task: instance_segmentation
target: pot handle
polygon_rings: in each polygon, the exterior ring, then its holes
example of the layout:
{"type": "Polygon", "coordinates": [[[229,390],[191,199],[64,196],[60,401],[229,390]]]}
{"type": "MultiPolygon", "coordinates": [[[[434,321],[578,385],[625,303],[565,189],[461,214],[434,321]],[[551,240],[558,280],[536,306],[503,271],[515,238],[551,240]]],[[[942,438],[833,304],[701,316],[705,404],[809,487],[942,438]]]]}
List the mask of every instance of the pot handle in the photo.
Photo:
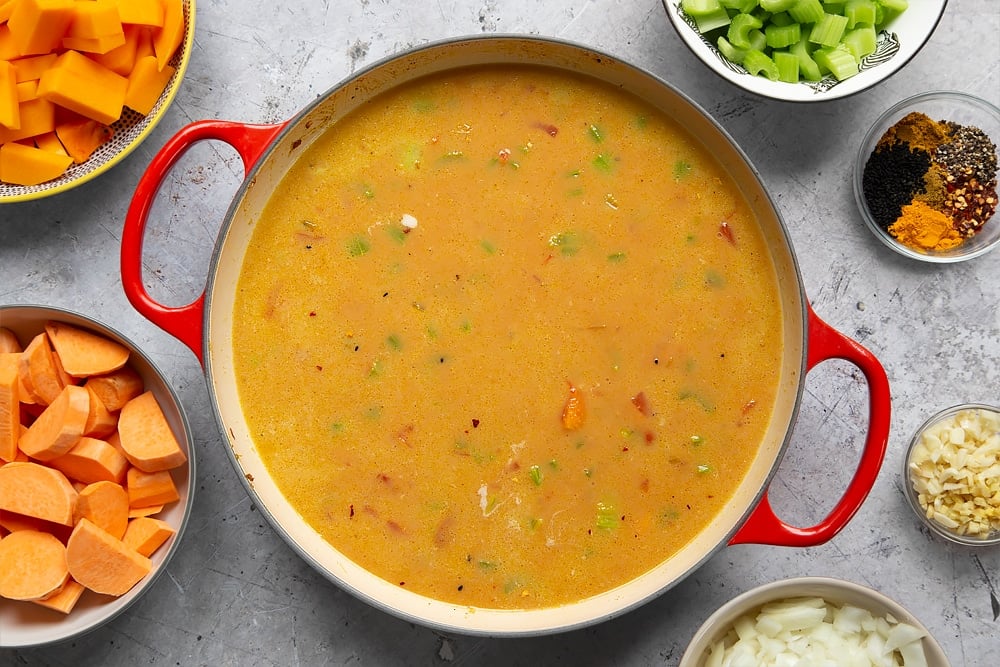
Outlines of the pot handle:
{"type": "Polygon", "coordinates": [[[882,366],[870,351],[822,321],[814,312],[811,305],[807,305],[808,325],[807,373],[824,360],[836,358],[846,360],[859,368],[867,379],[869,398],[869,426],[858,466],[844,494],[826,518],[814,526],[806,528],[791,526],[780,520],[773,511],[766,490],[751,514],[729,541],[730,545],[746,543],[801,547],[815,546],[829,541],[847,524],[861,506],[874,484],[886,452],[890,423],[891,400],[887,376],[882,366]]]}
{"type": "Polygon", "coordinates": [[[126,296],[138,312],[189,347],[203,366],[203,316],[205,292],[188,305],[177,307],[164,306],[152,298],[146,290],[142,280],[142,251],[145,227],[153,204],[164,179],[183,154],[201,140],[220,140],[235,148],[242,159],[246,176],[287,123],[257,125],[215,120],[203,120],[189,124],[180,129],[157,153],[140,179],[126,215],[121,244],[121,277],[126,296]]]}

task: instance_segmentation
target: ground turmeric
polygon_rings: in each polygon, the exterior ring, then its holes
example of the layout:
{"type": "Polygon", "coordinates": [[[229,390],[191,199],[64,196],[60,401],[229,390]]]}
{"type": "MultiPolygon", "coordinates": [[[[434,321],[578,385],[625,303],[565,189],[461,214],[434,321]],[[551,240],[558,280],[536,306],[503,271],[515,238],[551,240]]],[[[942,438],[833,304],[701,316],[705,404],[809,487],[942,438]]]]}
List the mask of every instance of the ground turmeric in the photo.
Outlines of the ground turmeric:
{"type": "Polygon", "coordinates": [[[963,239],[959,232],[955,229],[953,221],[949,216],[931,207],[926,203],[918,199],[902,207],[901,215],[888,229],[889,233],[902,244],[915,249],[927,251],[932,250],[938,251],[950,249],[960,244],[963,239]]]}

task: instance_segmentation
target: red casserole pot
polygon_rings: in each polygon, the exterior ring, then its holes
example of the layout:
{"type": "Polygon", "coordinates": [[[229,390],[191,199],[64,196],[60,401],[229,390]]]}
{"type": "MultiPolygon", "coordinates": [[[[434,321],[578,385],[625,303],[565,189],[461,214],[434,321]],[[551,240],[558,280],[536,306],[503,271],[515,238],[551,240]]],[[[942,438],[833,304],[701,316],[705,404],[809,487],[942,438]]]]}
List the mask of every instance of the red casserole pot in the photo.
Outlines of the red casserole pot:
{"type": "Polygon", "coordinates": [[[269,126],[217,121],[199,121],[182,128],[155,157],[141,179],[127,215],[121,244],[122,279],[129,301],[143,315],[190,347],[204,366],[215,416],[229,446],[230,457],[247,490],[277,532],[308,562],[329,579],[377,607],[414,622],[448,631],[499,636],[546,634],[577,628],[612,618],[647,601],[679,582],[725,545],[745,543],[806,547],[829,541],[849,522],[872,488],[885,454],[890,420],[890,393],[884,369],[869,351],[821,321],[805,300],[798,268],[784,224],[752,165],[726,132],[699,107],[667,83],[614,57],[566,42],[532,37],[492,36],[442,41],[383,60],[332,89],[287,122],[269,126]],[[644,575],[605,593],[560,607],[526,610],[477,609],[441,602],[407,591],[364,570],[315,533],[281,494],[255,448],[237,396],[233,366],[232,321],[235,287],[255,221],[296,156],[336,121],[372,97],[399,84],[427,74],[470,65],[504,63],[539,64],[583,73],[629,90],[677,119],[719,159],[743,190],[769,242],[781,292],[784,342],[777,401],[770,425],[755,460],[727,507],[681,551],[644,575]],[[808,371],[828,358],[841,358],[857,366],[868,380],[869,423],[861,458],[846,490],[827,517],[812,527],[795,527],[780,520],[773,511],[766,491],[788,442],[808,371]],[[208,139],[224,141],[238,150],[246,169],[246,179],[236,193],[221,230],[203,294],[187,306],[169,307],[155,301],[144,288],[141,267],[144,228],[158,189],[173,165],[195,143],[208,139]]]}

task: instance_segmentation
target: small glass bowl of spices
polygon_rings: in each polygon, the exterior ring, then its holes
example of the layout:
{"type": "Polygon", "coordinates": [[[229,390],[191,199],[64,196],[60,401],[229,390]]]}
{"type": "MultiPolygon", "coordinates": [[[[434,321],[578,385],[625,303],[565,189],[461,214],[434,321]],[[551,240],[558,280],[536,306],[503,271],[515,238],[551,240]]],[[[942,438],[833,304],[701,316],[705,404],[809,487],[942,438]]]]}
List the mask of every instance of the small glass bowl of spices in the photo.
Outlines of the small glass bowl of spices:
{"type": "Polygon", "coordinates": [[[938,413],[926,421],[916,432],[909,445],[904,459],[903,476],[906,497],[920,519],[934,533],[956,543],[976,546],[1000,544],[1000,407],[974,403],[953,406],[938,413]]]}
{"type": "Polygon", "coordinates": [[[997,144],[1000,139],[1000,109],[985,100],[961,92],[938,91],[923,93],[899,102],[884,113],[870,129],[860,147],[854,173],[854,194],[861,214],[870,229],[883,243],[905,256],[924,261],[944,263],[966,260],[984,254],[1000,242],[1000,216],[996,215],[998,201],[997,188],[998,161],[997,144]]]}

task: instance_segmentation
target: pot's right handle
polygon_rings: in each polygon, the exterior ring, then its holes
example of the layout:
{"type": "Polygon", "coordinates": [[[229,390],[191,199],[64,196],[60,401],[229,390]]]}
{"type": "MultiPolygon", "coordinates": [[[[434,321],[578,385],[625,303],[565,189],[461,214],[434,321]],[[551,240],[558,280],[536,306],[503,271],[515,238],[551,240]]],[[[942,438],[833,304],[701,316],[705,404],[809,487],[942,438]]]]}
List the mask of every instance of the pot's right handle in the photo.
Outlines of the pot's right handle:
{"type": "Polygon", "coordinates": [[[833,538],[850,520],[863,503],[874,484],[886,452],[890,423],[891,400],[887,376],[882,366],[871,352],[822,321],[808,304],[807,372],[824,360],[839,358],[854,364],[861,370],[867,381],[869,397],[869,427],[858,466],[844,494],[826,518],[814,526],[806,528],[791,526],[780,520],[773,511],[766,490],[752,513],[731,539],[729,544],[752,543],[782,546],[806,547],[821,544],[833,538]]]}
{"type": "Polygon", "coordinates": [[[203,364],[203,316],[205,293],[185,306],[173,307],[162,305],[150,296],[142,282],[142,252],[145,228],[151,208],[164,179],[183,154],[196,143],[205,140],[220,140],[235,148],[243,162],[246,175],[287,124],[251,124],[214,120],[205,120],[192,123],[180,129],[157,153],[140,179],[125,219],[121,244],[121,277],[126,296],[138,312],[188,346],[203,364]]]}

